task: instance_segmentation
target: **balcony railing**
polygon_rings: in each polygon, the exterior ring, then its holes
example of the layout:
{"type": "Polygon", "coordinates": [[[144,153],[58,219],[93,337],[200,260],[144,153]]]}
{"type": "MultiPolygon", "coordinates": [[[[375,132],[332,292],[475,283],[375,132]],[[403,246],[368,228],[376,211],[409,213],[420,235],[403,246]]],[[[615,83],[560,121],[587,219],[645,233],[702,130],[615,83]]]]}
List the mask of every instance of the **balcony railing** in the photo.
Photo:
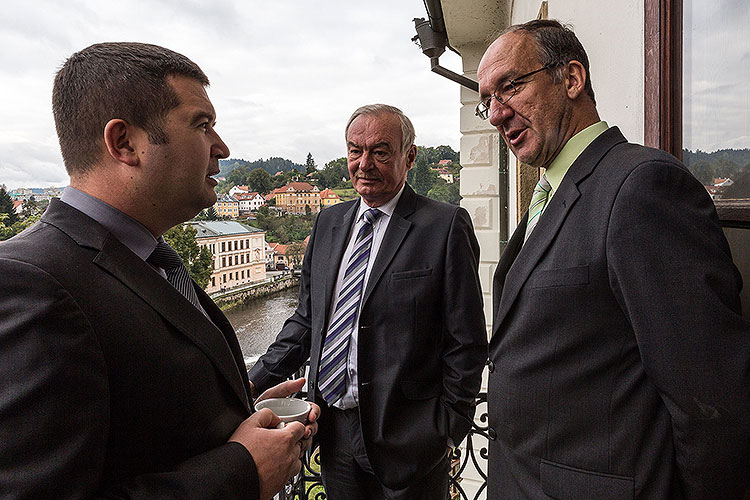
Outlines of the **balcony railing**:
{"type": "MultiPolygon", "coordinates": [[[[449,500],[478,500],[486,497],[487,477],[484,465],[488,457],[488,430],[487,395],[484,391],[477,396],[477,410],[474,422],[464,442],[462,447],[453,448],[451,460],[449,500]],[[462,484],[463,479],[468,476],[473,477],[472,488],[464,488],[462,484]]],[[[286,484],[286,488],[276,496],[280,500],[326,500],[327,496],[324,489],[320,472],[320,461],[319,450],[317,447],[307,451],[302,460],[302,468],[299,474],[286,484]]],[[[296,396],[306,399],[307,395],[306,388],[296,396]]],[[[296,376],[304,376],[307,365],[296,376]]]]}

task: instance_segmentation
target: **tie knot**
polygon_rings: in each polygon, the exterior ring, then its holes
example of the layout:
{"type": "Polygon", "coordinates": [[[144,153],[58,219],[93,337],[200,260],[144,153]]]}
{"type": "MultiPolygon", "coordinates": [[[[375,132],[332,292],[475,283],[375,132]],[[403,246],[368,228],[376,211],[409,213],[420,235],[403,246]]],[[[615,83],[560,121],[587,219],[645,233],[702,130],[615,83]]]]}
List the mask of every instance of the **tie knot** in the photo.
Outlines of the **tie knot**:
{"type": "Polygon", "coordinates": [[[384,213],[377,208],[373,208],[368,210],[363,214],[365,222],[371,225],[384,213]]]}
{"type": "Polygon", "coordinates": [[[183,264],[179,256],[173,248],[169,244],[162,240],[159,240],[156,247],[146,261],[165,270],[172,269],[182,266],[183,264]]]}
{"type": "Polygon", "coordinates": [[[551,185],[547,179],[545,174],[543,174],[540,178],[534,190],[535,191],[540,192],[549,193],[551,189],[551,185]]]}

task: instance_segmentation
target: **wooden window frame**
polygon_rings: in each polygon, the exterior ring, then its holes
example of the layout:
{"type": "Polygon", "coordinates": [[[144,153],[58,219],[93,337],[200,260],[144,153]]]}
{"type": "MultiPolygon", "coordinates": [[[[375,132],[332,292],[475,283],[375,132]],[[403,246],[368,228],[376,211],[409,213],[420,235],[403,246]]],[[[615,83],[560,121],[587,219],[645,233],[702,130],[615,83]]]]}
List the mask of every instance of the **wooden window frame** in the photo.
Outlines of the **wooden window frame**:
{"type": "MultiPolygon", "coordinates": [[[[664,150],[682,160],[682,40],[683,4],[682,0],[644,0],[645,55],[644,110],[644,145],[664,150]]],[[[750,201],[717,200],[716,207],[722,226],[750,228],[750,201]]]]}

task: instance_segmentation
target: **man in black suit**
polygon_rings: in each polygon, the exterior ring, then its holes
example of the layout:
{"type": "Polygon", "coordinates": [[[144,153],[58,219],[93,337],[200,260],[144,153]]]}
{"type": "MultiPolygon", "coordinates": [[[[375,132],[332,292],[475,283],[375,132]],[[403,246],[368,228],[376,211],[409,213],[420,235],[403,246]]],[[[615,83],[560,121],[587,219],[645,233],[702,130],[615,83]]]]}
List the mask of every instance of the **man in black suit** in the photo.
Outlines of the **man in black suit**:
{"type": "Polygon", "coordinates": [[[531,205],[502,255],[494,277],[494,323],[490,342],[488,498],[527,499],[740,498],[748,477],[750,442],[750,329],[740,314],[741,277],[734,266],[713,205],[704,188],[679,161],[663,152],[628,143],[617,128],[609,128],[597,115],[586,53],[573,32],[555,21],[534,21],[507,29],[486,51],[478,69],[481,101],[476,114],[491,121],[520,162],[546,170],[534,194],[531,205]]]}
{"type": "MultiPolygon", "coordinates": [[[[299,455],[310,444],[319,408],[313,407],[308,427],[296,423],[276,430],[279,419],[266,409],[253,414],[243,357],[231,325],[207,295],[191,280],[176,254],[161,239],[163,232],[216,202],[213,175],[219,172],[218,161],[230,153],[214,129],[215,113],[205,89],[209,81],[197,65],[184,56],[158,46],[134,43],[96,44],[72,55],[56,75],[53,93],[54,114],[63,158],[71,180],[60,201],[54,198],[40,222],[0,246],[0,483],[0,499],[172,498],[189,499],[269,499],[301,466],[299,455]]],[[[270,395],[284,396],[303,387],[301,378],[270,390],[270,395]]]]}
{"type": "Polygon", "coordinates": [[[331,500],[382,499],[445,499],[448,491],[448,445],[459,444],[471,426],[487,345],[478,272],[479,248],[466,210],[418,196],[404,181],[416,158],[412,122],[398,109],[387,105],[369,105],[355,111],[346,127],[347,159],[353,185],[362,198],[327,208],[319,214],[304,258],[298,308],[286,322],[277,339],[249,373],[255,389],[265,389],[293,373],[310,357],[310,393],[323,409],[319,434],[323,479],[331,500]]]}

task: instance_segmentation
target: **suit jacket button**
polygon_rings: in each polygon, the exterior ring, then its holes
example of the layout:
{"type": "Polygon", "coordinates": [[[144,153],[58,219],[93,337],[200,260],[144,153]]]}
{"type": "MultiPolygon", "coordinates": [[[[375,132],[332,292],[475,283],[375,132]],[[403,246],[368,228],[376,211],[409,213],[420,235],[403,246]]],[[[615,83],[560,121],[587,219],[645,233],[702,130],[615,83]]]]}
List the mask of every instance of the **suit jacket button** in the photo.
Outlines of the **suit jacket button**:
{"type": "Polygon", "coordinates": [[[488,431],[488,436],[490,440],[495,441],[497,437],[497,433],[496,432],[493,428],[489,428],[488,431]]]}
{"type": "Polygon", "coordinates": [[[493,373],[495,370],[495,365],[493,361],[492,360],[488,360],[487,363],[488,369],[490,373],[493,373]]]}

